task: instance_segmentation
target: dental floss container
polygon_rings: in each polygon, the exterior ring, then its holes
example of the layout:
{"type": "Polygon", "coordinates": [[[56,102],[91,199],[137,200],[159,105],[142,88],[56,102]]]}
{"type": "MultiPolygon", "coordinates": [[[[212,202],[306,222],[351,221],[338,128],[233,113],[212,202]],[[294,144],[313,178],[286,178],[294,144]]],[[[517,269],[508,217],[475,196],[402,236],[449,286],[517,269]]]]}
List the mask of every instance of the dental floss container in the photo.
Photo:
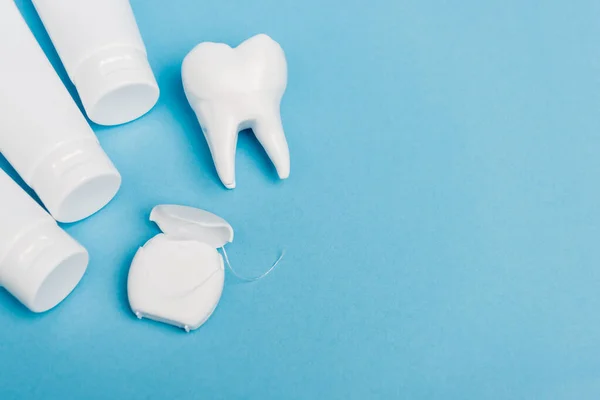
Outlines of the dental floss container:
{"type": "Polygon", "coordinates": [[[233,240],[233,229],[225,220],[209,212],[195,208],[175,205],[160,205],[154,207],[150,215],[150,220],[155,222],[163,232],[150,239],[137,251],[131,264],[128,279],[128,296],[131,309],[138,318],[145,318],[173,325],[184,329],[188,332],[197,329],[212,315],[221,297],[225,278],[224,263],[222,256],[217,250],[233,240]]]}

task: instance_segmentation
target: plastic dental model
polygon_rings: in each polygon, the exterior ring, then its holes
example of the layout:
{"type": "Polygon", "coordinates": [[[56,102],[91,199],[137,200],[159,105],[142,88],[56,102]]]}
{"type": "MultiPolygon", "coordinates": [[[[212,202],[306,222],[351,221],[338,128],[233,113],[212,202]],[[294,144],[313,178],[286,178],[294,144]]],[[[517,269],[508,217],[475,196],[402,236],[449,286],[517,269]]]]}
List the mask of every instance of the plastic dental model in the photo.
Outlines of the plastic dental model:
{"type": "Polygon", "coordinates": [[[106,125],[115,125],[129,122],[147,113],[157,102],[159,95],[159,89],[147,59],[146,51],[129,0],[34,0],[33,2],[44,25],[66,69],[80,96],[88,117],[97,124],[106,125]]]}
{"type": "Polygon", "coordinates": [[[223,258],[217,250],[233,240],[233,229],[226,221],[211,213],[191,207],[172,205],[158,205],[151,211],[150,220],[156,222],[163,233],[155,236],[138,250],[132,262],[128,278],[128,295],[131,308],[138,318],[146,318],[184,328],[187,332],[197,329],[208,319],[215,309],[221,297],[225,278],[223,258]]]}
{"type": "Polygon", "coordinates": [[[88,253],[83,247],[58,226],[53,218],[49,215],[14,182],[4,171],[0,169],[0,286],[6,289],[30,310],[36,312],[43,312],[52,308],[62,301],[76,286],[86,270],[88,262],[88,253]]]}
{"type": "Polygon", "coordinates": [[[266,35],[260,34],[245,41],[236,48],[232,48],[226,44],[205,42],[198,45],[185,57],[182,67],[182,77],[186,96],[198,119],[210,149],[219,176],[223,184],[230,189],[235,188],[235,156],[238,132],[244,129],[251,128],[273,163],[281,179],[286,179],[290,172],[290,159],[288,145],[285,137],[280,115],[280,103],[287,84],[287,65],[285,55],[279,44],[266,35]]]}
{"type": "Polygon", "coordinates": [[[0,151],[25,181],[36,193],[55,219],[62,222],[73,222],[87,217],[99,210],[113,198],[120,186],[121,177],[99,144],[97,138],[32,34],[12,0],[0,0],[0,115],[0,151]]]}

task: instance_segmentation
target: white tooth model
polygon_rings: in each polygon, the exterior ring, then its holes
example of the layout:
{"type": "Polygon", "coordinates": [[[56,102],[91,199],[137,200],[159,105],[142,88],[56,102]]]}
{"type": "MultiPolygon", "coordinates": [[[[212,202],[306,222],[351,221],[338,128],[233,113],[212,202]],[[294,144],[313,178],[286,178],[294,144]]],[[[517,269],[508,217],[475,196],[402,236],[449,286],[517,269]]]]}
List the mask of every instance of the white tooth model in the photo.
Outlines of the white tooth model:
{"type": "Polygon", "coordinates": [[[284,52],[279,44],[266,35],[260,34],[245,41],[236,48],[232,48],[226,44],[206,42],[198,45],[185,57],[182,67],[182,76],[185,93],[190,104],[197,116],[209,146],[219,176],[224,185],[231,189],[235,187],[235,156],[238,132],[244,129],[251,128],[273,163],[281,179],[286,179],[290,172],[290,159],[288,145],[285,137],[280,114],[280,103],[287,84],[287,65],[284,52]]]}
{"type": "Polygon", "coordinates": [[[208,319],[215,309],[221,297],[225,278],[223,257],[216,250],[233,240],[233,229],[226,221],[215,215],[196,208],[174,205],[158,205],[151,211],[150,220],[158,224],[163,233],[155,236],[138,250],[132,262],[128,278],[128,295],[131,308],[138,318],[146,318],[181,327],[188,332],[198,328],[208,319]]]}

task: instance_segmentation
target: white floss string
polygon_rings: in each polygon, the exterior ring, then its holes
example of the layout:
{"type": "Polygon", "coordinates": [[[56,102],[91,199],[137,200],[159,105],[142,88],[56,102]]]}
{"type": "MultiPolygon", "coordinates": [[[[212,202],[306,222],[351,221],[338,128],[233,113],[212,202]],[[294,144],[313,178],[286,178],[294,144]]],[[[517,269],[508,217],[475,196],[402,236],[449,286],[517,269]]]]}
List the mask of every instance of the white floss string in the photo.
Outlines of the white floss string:
{"type": "Polygon", "coordinates": [[[254,277],[248,277],[241,275],[232,267],[228,256],[224,246],[219,249],[221,249],[227,266],[233,275],[239,279],[246,282],[255,282],[264,278],[272,272],[282,260],[285,254],[285,250],[282,250],[280,255],[278,259],[274,262],[270,268],[262,274],[258,276],[254,277]]]}
{"type": "MultiPolygon", "coordinates": [[[[226,251],[224,247],[221,247],[225,261],[225,263],[233,275],[237,278],[248,283],[255,282],[264,278],[272,272],[278,265],[282,260],[285,254],[285,250],[282,251],[279,257],[272,265],[269,269],[262,274],[258,276],[254,277],[247,277],[240,274],[232,267],[226,251]]],[[[206,278],[201,282],[190,289],[182,293],[176,295],[173,297],[181,297],[186,296],[195,291],[201,288],[207,282],[217,273],[219,269],[216,269],[206,278]]]]}
{"type": "Polygon", "coordinates": [[[199,289],[211,279],[219,270],[220,269],[215,269],[211,274],[200,283],[196,285],[190,289],[182,293],[178,294],[172,297],[183,297],[188,295],[193,292],[194,292],[199,289]]]}

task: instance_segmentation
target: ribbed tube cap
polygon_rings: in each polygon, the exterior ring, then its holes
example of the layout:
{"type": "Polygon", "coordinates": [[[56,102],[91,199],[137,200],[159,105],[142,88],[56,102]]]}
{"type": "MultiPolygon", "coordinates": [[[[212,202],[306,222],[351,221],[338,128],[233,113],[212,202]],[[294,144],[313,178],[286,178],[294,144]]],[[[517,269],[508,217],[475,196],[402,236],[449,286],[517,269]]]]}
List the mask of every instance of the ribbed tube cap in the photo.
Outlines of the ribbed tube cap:
{"type": "Polygon", "coordinates": [[[44,312],[56,306],[67,297],[78,284],[85,272],[88,262],[88,254],[86,250],[55,223],[51,222],[35,227],[19,237],[7,255],[0,263],[0,284],[28,308],[34,312],[44,312]]]}
{"type": "Polygon", "coordinates": [[[47,156],[36,168],[32,178],[29,183],[53,217],[59,222],[74,222],[85,218],[93,214],[105,206],[116,194],[120,186],[121,176],[100,146],[95,140],[84,140],[64,143],[47,156]]]}
{"type": "Polygon", "coordinates": [[[101,125],[117,125],[132,121],[147,113],[156,103],[159,97],[159,89],[145,53],[135,48],[121,46],[106,48],[86,59],[77,69],[72,78],[81,99],[87,115],[94,122],[101,125]]]}

